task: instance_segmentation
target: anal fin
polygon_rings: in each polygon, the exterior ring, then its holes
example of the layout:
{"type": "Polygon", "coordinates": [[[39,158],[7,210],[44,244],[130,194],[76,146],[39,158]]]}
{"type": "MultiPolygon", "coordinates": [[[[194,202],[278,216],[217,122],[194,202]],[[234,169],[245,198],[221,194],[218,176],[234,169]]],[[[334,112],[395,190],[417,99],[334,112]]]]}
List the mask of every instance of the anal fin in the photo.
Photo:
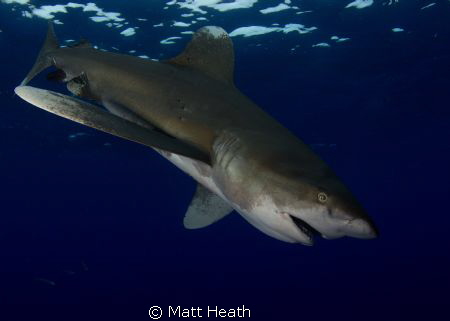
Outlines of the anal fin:
{"type": "Polygon", "coordinates": [[[190,229],[197,229],[206,227],[212,224],[226,216],[232,212],[233,208],[220,197],[203,186],[199,184],[192,200],[185,215],[183,223],[185,228],[190,229]]]}

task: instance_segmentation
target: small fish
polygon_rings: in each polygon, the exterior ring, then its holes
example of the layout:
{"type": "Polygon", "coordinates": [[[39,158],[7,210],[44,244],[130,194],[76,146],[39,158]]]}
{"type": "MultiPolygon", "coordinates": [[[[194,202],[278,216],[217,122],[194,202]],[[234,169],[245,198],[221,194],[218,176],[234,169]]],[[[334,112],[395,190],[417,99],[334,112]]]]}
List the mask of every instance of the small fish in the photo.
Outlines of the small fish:
{"type": "Polygon", "coordinates": [[[86,263],[84,263],[86,262],[82,260],[81,262],[81,266],[83,271],[88,271],[88,267],[86,263]]]}
{"type": "Polygon", "coordinates": [[[64,274],[69,275],[71,276],[76,274],[74,271],[70,270],[64,270],[64,272],[63,270],[64,274]]]}
{"type": "Polygon", "coordinates": [[[34,278],[34,281],[37,282],[50,286],[52,286],[52,287],[56,285],[57,284],[53,281],[45,278],[34,278]]]}

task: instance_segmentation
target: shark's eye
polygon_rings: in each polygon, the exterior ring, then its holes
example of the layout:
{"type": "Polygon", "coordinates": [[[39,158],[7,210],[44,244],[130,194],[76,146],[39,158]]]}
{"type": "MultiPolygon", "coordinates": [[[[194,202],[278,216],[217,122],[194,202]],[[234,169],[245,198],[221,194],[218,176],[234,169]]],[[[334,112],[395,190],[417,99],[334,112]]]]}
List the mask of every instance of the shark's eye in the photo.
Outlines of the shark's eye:
{"type": "Polygon", "coordinates": [[[323,192],[319,192],[318,195],[318,201],[321,203],[326,203],[328,198],[327,194],[323,192]]]}

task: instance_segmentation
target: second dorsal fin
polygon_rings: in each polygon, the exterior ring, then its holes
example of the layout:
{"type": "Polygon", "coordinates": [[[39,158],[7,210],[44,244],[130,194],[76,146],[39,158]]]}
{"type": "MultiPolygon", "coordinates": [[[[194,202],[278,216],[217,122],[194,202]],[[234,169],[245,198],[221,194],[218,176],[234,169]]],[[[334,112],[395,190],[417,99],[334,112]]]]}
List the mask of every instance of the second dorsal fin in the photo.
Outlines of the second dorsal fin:
{"type": "Polygon", "coordinates": [[[219,27],[213,26],[206,26],[197,31],[182,53],[166,62],[172,64],[191,67],[208,75],[213,78],[224,82],[233,86],[234,60],[234,53],[232,41],[225,30],[219,27]]]}

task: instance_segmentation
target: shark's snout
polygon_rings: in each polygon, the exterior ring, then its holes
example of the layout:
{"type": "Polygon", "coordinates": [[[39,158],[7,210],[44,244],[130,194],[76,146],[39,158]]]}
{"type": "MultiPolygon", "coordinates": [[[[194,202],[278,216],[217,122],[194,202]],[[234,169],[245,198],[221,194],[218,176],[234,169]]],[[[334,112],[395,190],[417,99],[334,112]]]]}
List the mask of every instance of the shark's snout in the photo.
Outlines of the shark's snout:
{"type": "Polygon", "coordinates": [[[350,201],[348,199],[346,203],[341,203],[333,204],[332,208],[328,208],[328,219],[330,226],[331,236],[336,233],[337,237],[346,236],[363,239],[371,239],[378,236],[378,230],[364,209],[354,200],[350,201]]]}
{"type": "Polygon", "coordinates": [[[290,215],[294,218],[294,222],[301,228],[302,226],[310,231],[310,235],[317,234],[326,239],[334,239],[344,237],[344,236],[362,239],[370,239],[378,237],[378,230],[372,221],[362,210],[354,211],[346,210],[339,208],[330,208],[326,206],[311,206],[306,208],[294,210],[294,209],[289,210],[290,215]]]}
{"type": "Polygon", "coordinates": [[[370,239],[378,237],[378,231],[372,222],[363,218],[358,218],[351,220],[347,221],[345,226],[344,231],[347,236],[364,239],[370,239]]]}

